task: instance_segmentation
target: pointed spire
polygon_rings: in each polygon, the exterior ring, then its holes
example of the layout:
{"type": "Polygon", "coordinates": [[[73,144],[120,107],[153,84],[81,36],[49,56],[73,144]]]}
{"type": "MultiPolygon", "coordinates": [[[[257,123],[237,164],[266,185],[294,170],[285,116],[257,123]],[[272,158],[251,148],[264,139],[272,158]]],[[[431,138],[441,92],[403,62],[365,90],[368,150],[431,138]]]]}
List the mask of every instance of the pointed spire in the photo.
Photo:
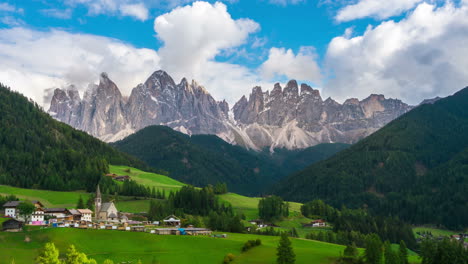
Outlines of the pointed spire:
{"type": "Polygon", "coordinates": [[[96,198],[100,198],[99,199],[101,198],[101,194],[99,184],[97,185],[96,198]]]}

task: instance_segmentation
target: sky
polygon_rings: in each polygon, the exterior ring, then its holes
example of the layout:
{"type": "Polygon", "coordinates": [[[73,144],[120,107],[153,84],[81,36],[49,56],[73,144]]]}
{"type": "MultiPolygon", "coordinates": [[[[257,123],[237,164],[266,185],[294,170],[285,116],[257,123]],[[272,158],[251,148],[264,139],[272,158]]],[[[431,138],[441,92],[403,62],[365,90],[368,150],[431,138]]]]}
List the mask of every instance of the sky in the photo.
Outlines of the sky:
{"type": "Polygon", "coordinates": [[[165,70],[178,82],[184,77],[195,80],[202,85],[218,100],[226,100],[232,105],[243,95],[248,95],[253,87],[259,85],[265,90],[271,90],[275,82],[285,83],[292,78],[320,90],[323,98],[331,97],[341,102],[348,98],[364,99],[371,94],[383,94],[388,98],[397,98],[414,105],[428,98],[450,95],[468,85],[468,0],[234,0],[218,1],[154,0],[0,0],[0,81],[47,107],[53,88],[63,88],[73,84],[83,93],[90,83],[98,82],[100,72],[107,72],[125,95],[129,95],[132,88],[143,82],[156,70],[165,70]]]}

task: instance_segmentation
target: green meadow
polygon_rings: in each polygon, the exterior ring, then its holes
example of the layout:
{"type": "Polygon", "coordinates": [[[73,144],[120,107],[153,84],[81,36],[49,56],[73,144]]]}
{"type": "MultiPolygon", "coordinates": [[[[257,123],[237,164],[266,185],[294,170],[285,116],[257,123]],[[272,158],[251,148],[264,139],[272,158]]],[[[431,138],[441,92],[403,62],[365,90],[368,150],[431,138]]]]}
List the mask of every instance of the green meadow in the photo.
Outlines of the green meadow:
{"type": "Polygon", "coordinates": [[[154,173],[146,172],[131,167],[125,166],[120,166],[110,165],[109,168],[110,173],[114,173],[118,175],[129,175],[131,178],[133,180],[140,184],[150,187],[150,188],[155,187],[155,189],[164,190],[167,192],[176,191],[186,184],[184,184],[167,176],[162,175],[154,173]]]}
{"type": "MultiPolygon", "coordinates": [[[[247,219],[254,219],[258,218],[258,203],[261,198],[254,197],[248,197],[233,193],[229,193],[225,194],[219,195],[220,200],[231,204],[235,208],[237,212],[242,213],[245,215],[247,219]]],[[[290,210],[290,216],[300,216],[300,208],[302,204],[293,202],[289,202],[290,210]]]]}
{"type": "MultiPolygon", "coordinates": [[[[105,230],[86,230],[67,228],[50,228],[23,233],[0,233],[0,256],[0,264],[9,264],[14,259],[16,263],[33,263],[40,250],[46,242],[54,242],[63,254],[70,244],[76,245],[77,249],[101,263],[107,258],[111,259],[118,263],[122,262],[135,263],[140,260],[144,263],[178,263],[221,263],[225,254],[231,253],[237,256],[235,263],[275,263],[276,257],[276,247],[280,237],[239,234],[228,234],[228,238],[216,238],[200,236],[163,236],[145,233],[105,230]],[[241,247],[248,240],[258,238],[262,240],[262,245],[247,252],[241,255],[241,247]],[[26,235],[30,238],[30,242],[24,242],[26,235]]],[[[300,239],[292,239],[297,259],[297,264],[303,263],[318,264],[332,263],[333,259],[339,256],[345,247],[337,245],[300,239]]]]}

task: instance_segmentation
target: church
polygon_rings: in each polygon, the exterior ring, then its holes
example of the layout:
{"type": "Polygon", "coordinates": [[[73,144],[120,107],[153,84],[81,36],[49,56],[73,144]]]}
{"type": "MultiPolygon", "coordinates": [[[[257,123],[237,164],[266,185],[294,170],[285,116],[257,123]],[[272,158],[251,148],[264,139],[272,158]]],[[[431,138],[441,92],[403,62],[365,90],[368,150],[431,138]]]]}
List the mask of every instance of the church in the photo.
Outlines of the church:
{"type": "Polygon", "coordinates": [[[120,217],[120,215],[113,201],[104,203],[102,203],[102,199],[99,185],[98,184],[97,188],[95,200],[95,217],[96,221],[117,222],[126,222],[126,217],[120,217]]]}

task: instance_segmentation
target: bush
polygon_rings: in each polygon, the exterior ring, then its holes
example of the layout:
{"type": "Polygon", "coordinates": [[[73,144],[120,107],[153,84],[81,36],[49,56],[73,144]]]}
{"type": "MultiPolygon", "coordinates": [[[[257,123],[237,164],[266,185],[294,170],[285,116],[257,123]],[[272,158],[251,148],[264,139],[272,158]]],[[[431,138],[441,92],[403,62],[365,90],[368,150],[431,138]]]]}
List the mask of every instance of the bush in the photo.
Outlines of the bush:
{"type": "Polygon", "coordinates": [[[224,258],[223,263],[226,264],[232,262],[235,258],[235,257],[232,253],[228,253],[224,258]]]}
{"type": "Polygon", "coordinates": [[[261,245],[261,240],[259,239],[255,239],[257,240],[250,240],[246,242],[243,246],[241,250],[243,252],[245,252],[254,247],[261,245]]]}

